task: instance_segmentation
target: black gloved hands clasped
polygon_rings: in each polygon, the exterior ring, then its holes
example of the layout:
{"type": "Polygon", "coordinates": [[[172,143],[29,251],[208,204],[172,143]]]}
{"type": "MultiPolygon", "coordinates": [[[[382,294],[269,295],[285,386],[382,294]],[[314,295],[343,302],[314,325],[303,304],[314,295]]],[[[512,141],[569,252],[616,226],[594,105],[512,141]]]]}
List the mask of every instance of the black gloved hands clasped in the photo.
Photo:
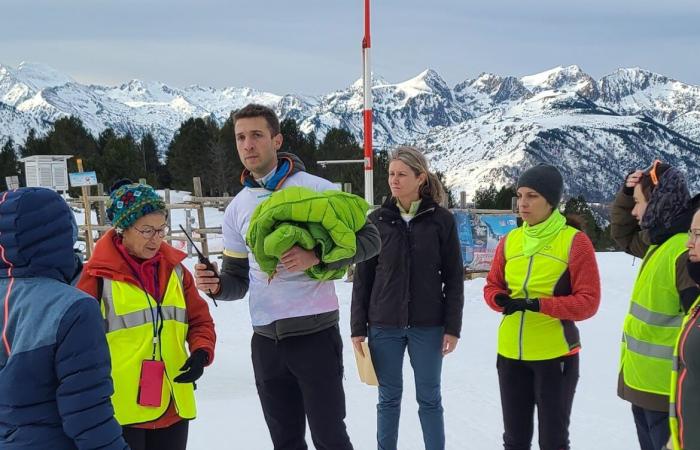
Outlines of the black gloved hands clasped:
{"type": "Polygon", "coordinates": [[[505,294],[497,294],[495,298],[495,303],[503,308],[503,315],[509,315],[519,311],[523,311],[528,310],[534,312],[540,312],[540,303],[539,299],[530,299],[516,298],[514,299],[505,294]]]}
{"type": "Polygon", "coordinates": [[[206,350],[201,349],[197,349],[188,358],[180,369],[183,373],[174,378],[174,382],[181,383],[192,383],[199,379],[202,375],[205,367],[209,362],[209,356],[206,350]]]}

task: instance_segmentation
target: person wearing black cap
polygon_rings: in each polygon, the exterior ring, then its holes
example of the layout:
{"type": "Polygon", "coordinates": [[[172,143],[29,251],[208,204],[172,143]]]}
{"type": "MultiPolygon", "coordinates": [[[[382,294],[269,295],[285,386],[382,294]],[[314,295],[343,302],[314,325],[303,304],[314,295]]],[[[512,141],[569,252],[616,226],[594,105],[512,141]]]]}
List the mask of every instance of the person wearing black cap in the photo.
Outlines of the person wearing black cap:
{"type": "Polygon", "coordinates": [[[564,186],[561,174],[553,165],[540,164],[523,172],[517,183],[518,209],[524,225],[508,233],[497,247],[484,291],[484,297],[489,307],[504,315],[499,327],[497,364],[504,424],[504,449],[509,450],[527,450],[531,448],[535,406],[538,414],[539,447],[543,450],[569,449],[569,420],[579,373],[578,353],[581,347],[576,321],[584,320],[596,314],[600,300],[600,280],[593,245],[588,237],[558,211],[564,186]]]}
{"type": "Polygon", "coordinates": [[[634,171],[628,175],[613,204],[611,211],[611,235],[625,252],[643,259],[632,293],[629,311],[624,321],[617,395],[631,404],[641,450],[657,450],[665,445],[670,435],[669,416],[672,373],[674,369],[674,350],[684,317],[700,294],[700,290],[690,277],[687,270],[688,250],[686,246],[693,213],[691,198],[684,175],[677,169],[656,160],[648,169],[634,171]]]}

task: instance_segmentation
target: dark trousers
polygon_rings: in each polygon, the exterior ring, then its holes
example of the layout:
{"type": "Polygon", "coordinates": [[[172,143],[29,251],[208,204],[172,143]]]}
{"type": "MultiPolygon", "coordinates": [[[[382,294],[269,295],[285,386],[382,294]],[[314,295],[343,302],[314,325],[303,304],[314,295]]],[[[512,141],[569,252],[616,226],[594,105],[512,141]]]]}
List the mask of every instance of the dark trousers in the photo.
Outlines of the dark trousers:
{"type": "Polygon", "coordinates": [[[154,429],[146,429],[130,427],[123,427],[123,437],[132,450],[185,450],[187,446],[189,420],[182,420],[166,428],[154,429]]]}
{"type": "Polygon", "coordinates": [[[579,358],[577,354],[544,361],[524,361],[505,358],[499,355],[497,361],[502,408],[505,431],[503,437],[505,450],[530,450],[533,433],[534,410],[537,405],[539,444],[541,450],[569,450],[569,434],[568,430],[572,405],[579,374],[579,358]]]}
{"type": "Polygon", "coordinates": [[[670,436],[669,413],[649,410],[642,408],[638,406],[632,405],[632,409],[641,450],[657,450],[664,449],[670,436]]]}
{"type": "Polygon", "coordinates": [[[278,341],[256,334],[251,338],[252,360],[258,393],[265,418],[275,450],[304,450],[308,448],[305,441],[306,425],[308,421],[314,446],[318,450],[352,450],[344,421],[346,413],[343,383],[342,342],[338,327],[334,326],[310,335],[289,337],[278,341]]]}

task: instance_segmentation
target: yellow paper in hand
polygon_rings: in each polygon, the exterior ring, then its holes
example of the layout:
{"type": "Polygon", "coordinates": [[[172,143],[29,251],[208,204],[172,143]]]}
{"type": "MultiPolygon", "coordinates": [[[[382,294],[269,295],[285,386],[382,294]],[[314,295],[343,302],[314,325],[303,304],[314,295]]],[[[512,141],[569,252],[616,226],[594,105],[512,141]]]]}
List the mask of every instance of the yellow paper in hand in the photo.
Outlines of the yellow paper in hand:
{"type": "Polygon", "coordinates": [[[368,344],[368,342],[364,340],[361,344],[364,356],[354,348],[359,377],[361,381],[371,386],[378,386],[378,380],[373,365],[368,344]]]}

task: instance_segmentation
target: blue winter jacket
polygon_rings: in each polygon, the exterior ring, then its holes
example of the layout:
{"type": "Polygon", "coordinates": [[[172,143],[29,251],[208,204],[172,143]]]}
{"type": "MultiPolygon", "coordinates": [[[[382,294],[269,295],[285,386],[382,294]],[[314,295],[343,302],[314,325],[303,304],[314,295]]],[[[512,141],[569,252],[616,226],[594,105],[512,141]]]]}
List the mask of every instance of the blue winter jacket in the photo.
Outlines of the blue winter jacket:
{"type": "Polygon", "coordinates": [[[92,298],[69,285],[76,269],[73,248],[76,228],[71,210],[60,196],[51,190],[36,188],[25,188],[0,194],[0,329],[2,336],[0,343],[0,450],[128,449],[114,415],[110,399],[113,389],[110,373],[110,358],[98,303],[92,298]]]}

